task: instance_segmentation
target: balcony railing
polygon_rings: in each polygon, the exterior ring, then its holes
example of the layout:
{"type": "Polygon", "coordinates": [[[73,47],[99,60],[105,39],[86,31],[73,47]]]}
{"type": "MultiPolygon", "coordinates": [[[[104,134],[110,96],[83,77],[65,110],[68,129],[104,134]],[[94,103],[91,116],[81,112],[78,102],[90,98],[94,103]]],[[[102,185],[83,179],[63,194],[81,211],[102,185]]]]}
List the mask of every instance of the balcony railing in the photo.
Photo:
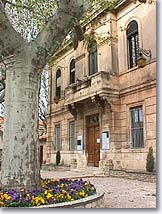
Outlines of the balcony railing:
{"type": "Polygon", "coordinates": [[[84,78],[81,80],[79,80],[75,83],[69,86],[65,89],[65,105],[69,105],[70,104],[79,102],[97,95],[103,96],[109,94],[111,88],[111,92],[113,87],[114,88],[115,85],[112,84],[112,77],[109,72],[103,71],[101,71],[91,76],[88,76],[84,78]]]}

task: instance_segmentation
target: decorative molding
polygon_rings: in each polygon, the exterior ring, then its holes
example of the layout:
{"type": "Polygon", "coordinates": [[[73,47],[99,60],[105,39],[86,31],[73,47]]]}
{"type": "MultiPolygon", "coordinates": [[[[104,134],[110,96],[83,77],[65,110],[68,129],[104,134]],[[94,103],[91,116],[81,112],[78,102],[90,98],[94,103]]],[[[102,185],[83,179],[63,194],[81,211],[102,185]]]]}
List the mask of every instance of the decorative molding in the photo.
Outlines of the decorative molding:
{"type": "Polygon", "coordinates": [[[66,107],[68,107],[68,112],[69,110],[72,115],[73,115],[74,119],[78,118],[77,117],[77,112],[75,108],[75,105],[74,104],[70,104],[66,107]]]}
{"type": "Polygon", "coordinates": [[[83,109],[81,104],[79,105],[78,105],[74,103],[70,104],[67,106],[68,110],[73,116],[75,120],[79,117],[82,117],[83,113],[83,109]]]}
{"type": "Polygon", "coordinates": [[[77,62],[84,58],[85,57],[85,53],[82,54],[76,58],[75,57],[75,62],[77,62]]]}

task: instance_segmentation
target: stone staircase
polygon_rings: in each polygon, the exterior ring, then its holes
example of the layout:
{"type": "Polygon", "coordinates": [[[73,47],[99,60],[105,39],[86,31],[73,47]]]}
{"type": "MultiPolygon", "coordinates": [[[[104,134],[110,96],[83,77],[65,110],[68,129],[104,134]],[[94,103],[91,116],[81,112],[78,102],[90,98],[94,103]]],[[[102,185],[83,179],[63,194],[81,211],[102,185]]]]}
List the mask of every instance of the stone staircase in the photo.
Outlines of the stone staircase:
{"type": "Polygon", "coordinates": [[[79,172],[77,173],[84,175],[82,176],[86,175],[87,177],[90,176],[103,176],[103,170],[99,169],[99,167],[97,167],[87,166],[87,167],[83,169],[81,168],[71,169],[71,171],[75,172],[79,172]]]}
{"type": "Polygon", "coordinates": [[[70,166],[62,165],[58,165],[58,166],[54,164],[43,164],[41,168],[41,170],[46,171],[69,171],[70,170],[70,166]]]}

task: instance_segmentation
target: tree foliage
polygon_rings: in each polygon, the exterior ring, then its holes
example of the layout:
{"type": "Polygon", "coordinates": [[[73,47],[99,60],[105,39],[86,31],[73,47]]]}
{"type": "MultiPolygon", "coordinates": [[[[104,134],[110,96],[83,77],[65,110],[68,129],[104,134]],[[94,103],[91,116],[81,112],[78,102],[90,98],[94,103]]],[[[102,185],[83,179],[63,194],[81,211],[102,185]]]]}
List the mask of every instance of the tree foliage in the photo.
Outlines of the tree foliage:
{"type": "MultiPolygon", "coordinates": [[[[9,19],[12,24],[13,27],[25,38],[29,41],[35,38],[37,35],[43,28],[48,22],[50,17],[52,16],[58,4],[59,0],[8,0],[4,0],[2,1],[5,5],[5,9],[9,19]]],[[[112,10],[122,1],[120,0],[90,0],[90,6],[86,16],[83,17],[82,22],[86,22],[91,20],[91,16],[94,11],[104,9],[112,10]]],[[[73,21],[76,21],[75,16],[73,21]]]]}
{"type": "Polygon", "coordinates": [[[5,1],[5,9],[8,15],[10,21],[15,29],[25,38],[29,41],[35,38],[42,28],[47,24],[49,17],[51,17],[56,7],[56,1],[50,0],[8,0],[10,1],[5,1]]]}

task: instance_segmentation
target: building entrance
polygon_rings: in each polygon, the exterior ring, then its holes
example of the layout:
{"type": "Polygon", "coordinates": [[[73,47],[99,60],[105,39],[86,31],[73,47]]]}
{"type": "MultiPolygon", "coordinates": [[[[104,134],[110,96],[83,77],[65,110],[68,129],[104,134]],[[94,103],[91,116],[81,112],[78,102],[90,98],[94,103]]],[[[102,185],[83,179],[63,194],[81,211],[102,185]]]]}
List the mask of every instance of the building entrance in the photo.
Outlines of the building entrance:
{"type": "Polygon", "coordinates": [[[98,115],[94,115],[87,117],[86,124],[86,147],[88,155],[88,166],[99,166],[100,156],[100,138],[99,121],[99,115],[97,114],[98,115]]]}

